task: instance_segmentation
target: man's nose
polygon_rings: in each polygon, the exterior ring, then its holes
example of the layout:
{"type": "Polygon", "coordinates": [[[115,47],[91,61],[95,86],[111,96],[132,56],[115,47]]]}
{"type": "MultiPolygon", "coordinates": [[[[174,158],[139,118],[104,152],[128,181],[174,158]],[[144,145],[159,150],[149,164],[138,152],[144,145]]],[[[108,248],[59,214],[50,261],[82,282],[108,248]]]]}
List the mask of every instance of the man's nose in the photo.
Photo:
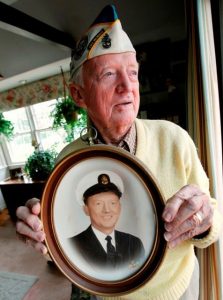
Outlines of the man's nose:
{"type": "Polygon", "coordinates": [[[109,212],[110,211],[110,207],[109,203],[105,202],[103,206],[104,213],[105,212],[109,212]]]}
{"type": "Polygon", "coordinates": [[[121,73],[119,77],[119,81],[117,86],[117,90],[119,93],[126,92],[130,92],[131,90],[131,82],[129,77],[127,73],[123,72],[124,73],[121,73]]]}

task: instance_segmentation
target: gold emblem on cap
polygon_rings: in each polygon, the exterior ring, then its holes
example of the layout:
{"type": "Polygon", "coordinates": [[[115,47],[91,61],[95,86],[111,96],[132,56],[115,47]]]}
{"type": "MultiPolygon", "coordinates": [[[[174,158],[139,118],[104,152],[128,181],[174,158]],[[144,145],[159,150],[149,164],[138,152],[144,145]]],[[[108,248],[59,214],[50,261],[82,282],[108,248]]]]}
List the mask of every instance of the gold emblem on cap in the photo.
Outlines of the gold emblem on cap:
{"type": "Polygon", "coordinates": [[[108,175],[106,174],[102,174],[98,176],[98,183],[101,184],[106,185],[110,183],[110,179],[108,175]]]}

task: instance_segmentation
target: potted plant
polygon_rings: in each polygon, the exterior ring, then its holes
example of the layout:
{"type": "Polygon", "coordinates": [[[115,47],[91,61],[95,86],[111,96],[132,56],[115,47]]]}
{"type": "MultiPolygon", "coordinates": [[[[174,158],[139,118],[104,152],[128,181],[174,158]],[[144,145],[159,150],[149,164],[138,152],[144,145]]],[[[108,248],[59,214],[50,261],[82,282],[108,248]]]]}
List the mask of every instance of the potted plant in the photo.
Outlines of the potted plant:
{"type": "Polygon", "coordinates": [[[14,129],[14,127],[11,121],[5,119],[3,114],[1,111],[0,116],[0,136],[1,134],[3,135],[7,138],[9,139],[12,138],[14,129]]]}
{"type": "Polygon", "coordinates": [[[53,126],[51,126],[55,129],[61,128],[61,127],[65,130],[67,134],[66,141],[70,142],[74,140],[74,130],[75,128],[79,128],[81,129],[86,126],[87,122],[87,115],[86,111],[82,108],[78,107],[70,96],[66,96],[58,99],[57,98],[57,102],[53,110],[50,115],[53,119],[53,126]]]}
{"type": "Polygon", "coordinates": [[[46,180],[50,174],[54,167],[55,163],[56,154],[54,151],[48,150],[43,150],[35,149],[34,151],[29,157],[26,163],[24,168],[25,172],[29,174],[30,177],[34,180],[46,180]]]}

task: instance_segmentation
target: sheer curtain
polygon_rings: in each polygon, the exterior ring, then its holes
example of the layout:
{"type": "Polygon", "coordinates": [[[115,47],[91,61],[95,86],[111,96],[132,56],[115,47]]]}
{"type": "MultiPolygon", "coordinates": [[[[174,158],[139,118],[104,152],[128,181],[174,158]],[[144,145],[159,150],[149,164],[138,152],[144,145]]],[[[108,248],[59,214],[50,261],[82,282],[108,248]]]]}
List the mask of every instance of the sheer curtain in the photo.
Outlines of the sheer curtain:
{"type": "MultiPolygon", "coordinates": [[[[212,196],[218,200],[219,209],[223,212],[223,190],[222,167],[222,148],[220,118],[219,100],[215,54],[210,0],[187,0],[186,4],[188,35],[188,108],[188,129],[198,148],[198,151],[202,162],[210,179],[210,187],[212,196]]],[[[223,284],[222,277],[223,240],[221,236],[220,240],[206,249],[197,251],[201,270],[200,279],[200,300],[223,300],[222,288],[223,284]]]]}

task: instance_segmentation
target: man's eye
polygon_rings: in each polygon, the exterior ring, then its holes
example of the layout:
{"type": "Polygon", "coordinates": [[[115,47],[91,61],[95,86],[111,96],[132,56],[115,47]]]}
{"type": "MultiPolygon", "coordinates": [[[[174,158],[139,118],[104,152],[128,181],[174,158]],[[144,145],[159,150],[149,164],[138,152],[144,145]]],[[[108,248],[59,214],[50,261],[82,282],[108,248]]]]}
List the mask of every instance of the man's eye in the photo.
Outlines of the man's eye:
{"type": "Polygon", "coordinates": [[[138,76],[138,71],[131,71],[131,75],[136,76],[138,76]]]}
{"type": "Polygon", "coordinates": [[[113,75],[115,73],[108,71],[110,72],[106,72],[104,75],[105,77],[109,77],[113,75]]]}

